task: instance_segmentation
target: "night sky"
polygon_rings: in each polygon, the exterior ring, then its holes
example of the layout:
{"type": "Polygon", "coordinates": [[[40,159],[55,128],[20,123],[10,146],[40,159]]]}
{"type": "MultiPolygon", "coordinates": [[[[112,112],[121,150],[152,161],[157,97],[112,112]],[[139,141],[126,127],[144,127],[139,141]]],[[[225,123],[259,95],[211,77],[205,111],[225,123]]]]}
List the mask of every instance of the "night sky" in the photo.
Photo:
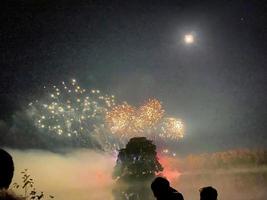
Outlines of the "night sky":
{"type": "Polygon", "coordinates": [[[263,1],[236,0],[204,1],[135,1],[131,3],[127,1],[56,1],[42,0],[36,1],[23,0],[19,1],[1,1],[0,10],[1,29],[0,34],[1,65],[0,82],[0,120],[12,126],[12,117],[16,111],[20,110],[30,101],[41,96],[43,85],[56,84],[75,77],[84,88],[98,88],[132,104],[138,106],[151,96],[161,100],[168,114],[183,119],[186,125],[186,135],[176,148],[187,151],[211,151],[246,147],[259,148],[267,145],[267,96],[265,92],[267,88],[267,3],[263,1]],[[196,41],[190,45],[184,43],[183,38],[186,33],[193,33],[196,41]]]}

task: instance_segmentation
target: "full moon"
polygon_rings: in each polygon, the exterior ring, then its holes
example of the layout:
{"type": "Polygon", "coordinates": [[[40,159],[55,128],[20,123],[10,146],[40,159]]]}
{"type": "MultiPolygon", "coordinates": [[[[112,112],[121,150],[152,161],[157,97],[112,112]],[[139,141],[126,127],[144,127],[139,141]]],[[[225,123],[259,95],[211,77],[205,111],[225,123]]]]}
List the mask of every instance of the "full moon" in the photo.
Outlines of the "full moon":
{"type": "Polygon", "coordinates": [[[191,34],[186,34],[184,37],[184,41],[186,44],[190,44],[194,43],[194,36],[191,34]]]}

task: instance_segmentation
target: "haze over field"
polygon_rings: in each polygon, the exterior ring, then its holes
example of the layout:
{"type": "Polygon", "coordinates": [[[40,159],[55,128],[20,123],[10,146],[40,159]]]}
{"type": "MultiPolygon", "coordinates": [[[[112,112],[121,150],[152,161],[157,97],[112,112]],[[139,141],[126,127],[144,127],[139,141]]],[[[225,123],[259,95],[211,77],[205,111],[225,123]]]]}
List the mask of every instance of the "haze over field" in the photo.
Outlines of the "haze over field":
{"type": "MultiPolygon", "coordinates": [[[[115,181],[111,178],[114,165],[117,157],[90,150],[80,149],[64,154],[57,154],[45,151],[35,150],[20,151],[10,149],[9,152],[13,155],[16,166],[15,176],[13,182],[21,183],[21,173],[26,167],[34,180],[36,189],[43,191],[47,194],[54,195],[57,200],[71,200],[77,197],[77,193],[80,200],[115,199],[113,191],[115,187],[115,181]]],[[[185,199],[193,199],[197,200],[199,197],[198,189],[204,186],[211,185],[218,189],[220,199],[239,200],[245,199],[264,200],[267,194],[265,189],[267,185],[267,165],[244,167],[232,167],[225,169],[207,169],[200,165],[198,169],[186,171],[186,167],[188,168],[193,167],[183,164],[181,168],[181,163],[187,163],[185,158],[161,157],[162,165],[165,166],[164,174],[168,177],[174,187],[184,194],[185,199]]],[[[195,155],[195,160],[201,156],[195,155]]]]}

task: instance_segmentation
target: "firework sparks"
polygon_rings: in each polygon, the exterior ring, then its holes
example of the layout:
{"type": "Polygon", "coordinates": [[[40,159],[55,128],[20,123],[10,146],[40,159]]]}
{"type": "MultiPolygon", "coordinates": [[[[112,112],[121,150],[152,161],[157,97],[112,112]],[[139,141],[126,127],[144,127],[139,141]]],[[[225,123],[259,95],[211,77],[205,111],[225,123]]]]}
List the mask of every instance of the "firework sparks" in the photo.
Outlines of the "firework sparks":
{"type": "Polygon", "coordinates": [[[175,118],[168,118],[164,116],[165,112],[160,101],[156,99],[150,99],[139,107],[135,107],[125,102],[119,105],[116,105],[114,96],[107,95],[96,89],[91,90],[83,89],[74,78],[69,82],[63,82],[58,86],[44,87],[48,94],[40,100],[29,103],[30,113],[35,125],[43,132],[49,133],[54,136],[71,140],[83,144],[92,144],[92,141],[96,141],[99,146],[107,151],[117,149],[132,137],[145,137],[159,142],[164,139],[177,140],[183,137],[184,133],[184,126],[182,122],[175,118]]]}
{"type": "Polygon", "coordinates": [[[119,135],[122,137],[126,136],[126,134],[131,133],[133,129],[132,128],[131,122],[134,118],[135,111],[134,107],[133,107],[126,103],[121,104],[123,105],[119,105],[112,108],[112,110],[106,113],[106,121],[112,133],[115,134],[119,135]]]}
{"type": "Polygon", "coordinates": [[[164,111],[160,102],[155,99],[150,99],[145,104],[138,108],[138,109],[126,103],[113,107],[106,115],[106,122],[112,133],[118,135],[122,137],[128,138],[138,136],[147,136],[148,130],[154,128],[163,115],[164,111]]]}
{"type": "Polygon", "coordinates": [[[143,132],[146,130],[148,130],[155,127],[157,123],[161,120],[164,114],[164,111],[160,102],[156,99],[150,99],[142,106],[137,110],[136,114],[135,119],[133,122],[137,132],[143,132]]]}
{"type": "Polygon", "coordinates": [[[154,139],[159,136],[160,138],[179,139],[183,137],[183,126],[182,122],[174,118],[164,118],[164,110],[162,104],[156,99],[150,99],[143,105],[138,108],[138,109],[125,103],[125,104],[120,105],[112,108],[111,111],[107,112],[106,118],[106,122],[112,133],[120,136],[128,138],[136,136],[144,136],[149,138],[154,139]]]}
{"type": "Polygon", "coordinates": [[[184,125],[181,120],[174,118],[165,118],[161,126],[162,133],[160,133],[160,137],[168,138],[176,140],[178,140],[184,137],[184,125]]]}
{"type": "Polygon", "coordinates": [[[103,127],[103,120],[107,109],[115,105],[115,97],[103,94],[102,94],[100,90],[85,90],[79,85],[75,79],[72,79],[70,83],[63,82],[60,86],[45,87],[48,91],[48,95],[42,99],[29,104],[32,117],[36,126],[43,131],[51,133],[63,137],[71,137],[82,138],[85,140],[91,140],[87,137],[94,137],[98,130],[103,127]]]}

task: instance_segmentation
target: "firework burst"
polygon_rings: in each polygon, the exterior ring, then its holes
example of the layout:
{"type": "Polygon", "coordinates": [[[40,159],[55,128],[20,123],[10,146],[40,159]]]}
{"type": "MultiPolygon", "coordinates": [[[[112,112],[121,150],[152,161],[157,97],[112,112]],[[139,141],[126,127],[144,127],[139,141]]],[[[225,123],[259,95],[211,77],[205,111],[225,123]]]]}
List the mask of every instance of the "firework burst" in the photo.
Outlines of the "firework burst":
{"type": "Polygon", "coordinates": [[[136,111],[136,115],[133,121],[134,127],[135,125],[136,132],[144,132],[147,130],[149,130],[155,127],[157,123],[161,120],[164,114],[164,111],[160,102],[156,99],[150,99],[136,111]]]}
{"type": "Polygon", "coordinates": [[[83,89],[74,78],[69,82],[63,82],[57,86],[45,87],[46,95],[40,100],[35,101],[29,104],[29,113],[36,127],[40,129],[42,133],[46,133],[61,140],[73,141],[79,146],[91,146],[95,143],[103,149],[108,151],[118,149],[128,141],[131,137],[145,137],[159,142],[166,139],[173,140],[177,140],[182,138],[184,134],[184,126],[182,122],[175,118],[169,118],[165,117],[165,112],[160,101],[156,99],[149,99],[144,104],[139,107],[135,107],[125,102],[119,105],[114,102],[116,97],[104,94],[99,90],[89,90],[83,89]]]}
{"type": "Polygon", "coordinates": [[[92,137],[97,139],[97,142],[101,141],[101,143],[108,143],[107,137],[105,136],[106,132],[101,130],[102,135],[99,134],[99,129],[103,129],[103,120],[107,109],[115,105],[115,97],[103,94],[100,90],[88,90],[81,88],[74,78],[70,83],[61,82],[63,83],[59,86],[45,87],[48,91],[46,96],[42,99],[29,104],[32,117],[36,126],[41,130],[61,137],[78,138],[89,141],[92,137]]]}
{"type": "Polygon", "coordinates": [[[156,99],[150,99],[138,108],[133,107],[126,103],[118,106],[113,107],[106,115],[106,123],[110,129],[112,133],[121,137],[128,138],[139,136],[143,136],[147,137],[151,139],[163,138],[174,139],[174,140],[179,139],[183,137],[183,125],[181,121],[177,119],[173,118],[168,118],[164,117],[164,110],[162,104],[156,99]]]}
{"type": "Polygon", "coordinates": [[[126,103],[121,104],[123,105],[119,105],[112,108],[111,111],[107,111],[105,119],[106,119],[106,122],[112,133],[120,136],[121,137],[126,137],[126,135],[128,136],[129,134],[133,132],[132,121],[134,119],[135,111],[134,107],[133,107],[126,103]]]}
{"type": "Polygon", "coordinates": [[[158,135],[163,138],[168,138],[176,140],[178,140],[184,137],[184,125],[182,121],[178,119],[174,118],[165,118],[162,123],[161,126],[161,130],[162,132],[158,135]]]}
{"type": "Polygon", "coordinates": [[[145,104],[138,108],[138,109],[126,103],[114,107],[106,113],[106,123],[113,134],[114,134],[120,137],[130,139],[128,138],[139,136],[144,136],[148,137],[148,131],[155,127],[159,120],[162,118],[164,111],[161,104],[158,100],[154,99],[149,99],[145,104]]]}

